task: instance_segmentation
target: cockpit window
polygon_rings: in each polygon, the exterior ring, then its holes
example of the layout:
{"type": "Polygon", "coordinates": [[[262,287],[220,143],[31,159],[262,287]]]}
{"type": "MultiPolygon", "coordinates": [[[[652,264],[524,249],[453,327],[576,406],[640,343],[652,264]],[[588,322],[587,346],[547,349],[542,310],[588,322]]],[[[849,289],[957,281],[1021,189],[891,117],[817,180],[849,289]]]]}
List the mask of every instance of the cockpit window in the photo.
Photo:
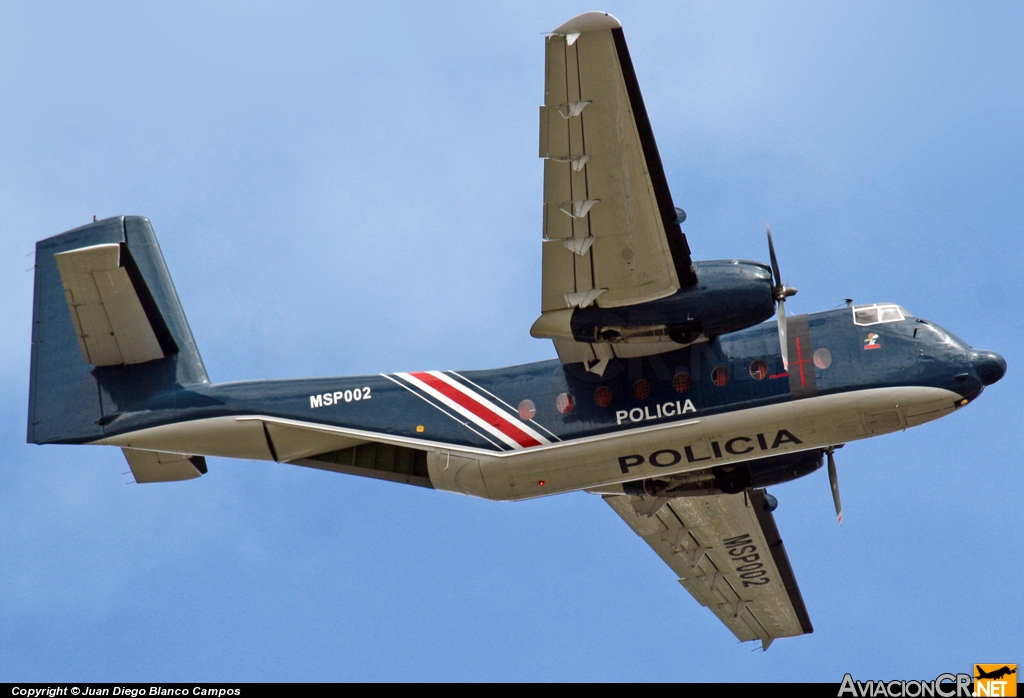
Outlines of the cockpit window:
{"type": "Polygon", "coordinates": [[[878,309],[873,306],[864,308],[858,308],[854,309],[854,323],[857,325],[869,325],[879,323],[878,314],[878,309]]]}
{"type": "Polygon", "coordinates": [[[901,321],[905,319],[905,314],[899,306],[888,304],[876,304],[872,305],[856,306],[853,309],[854,325],[862,326],[901,321]]]}
{"type": "Polygon", "coordinates": [[[879,308],[880,320],[882,322],[888,322],[899,321],[904,319],[898,308],[891,306],[883,306],[879,308]]]}

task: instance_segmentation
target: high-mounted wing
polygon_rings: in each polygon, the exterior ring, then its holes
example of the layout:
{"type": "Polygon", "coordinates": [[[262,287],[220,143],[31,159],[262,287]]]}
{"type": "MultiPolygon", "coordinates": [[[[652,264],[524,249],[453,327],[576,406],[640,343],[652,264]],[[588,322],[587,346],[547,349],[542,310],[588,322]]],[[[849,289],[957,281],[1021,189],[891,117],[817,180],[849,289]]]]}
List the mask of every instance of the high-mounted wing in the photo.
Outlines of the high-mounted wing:
{"type": "Polygon", "coordinates": [[[813,630],[773,516],[767,509],[764,490],[754,490],[740,494],[682,497],[667,499],[621,495],[604,497],[608,503],[640,537],[648,543],[679,577],[679,581],[701,605],[709,607],[740,641],[761,640],[763,650],[776,638],[797,636],[813,630]]]}
{"type": "Polygon", "coordinates": [[[542,315],[533,328],[533,335],[553,337],[564,363],[571,341],[567,326],[574,307],[619,307],[663,298],[697,282],[688,245],[681,229],[619,21],[606,13],[593,12],[578,16],[555,30],[546,40],[545,104],[540,108],[540,156],[545,158],[544,175],[542,315]]]}

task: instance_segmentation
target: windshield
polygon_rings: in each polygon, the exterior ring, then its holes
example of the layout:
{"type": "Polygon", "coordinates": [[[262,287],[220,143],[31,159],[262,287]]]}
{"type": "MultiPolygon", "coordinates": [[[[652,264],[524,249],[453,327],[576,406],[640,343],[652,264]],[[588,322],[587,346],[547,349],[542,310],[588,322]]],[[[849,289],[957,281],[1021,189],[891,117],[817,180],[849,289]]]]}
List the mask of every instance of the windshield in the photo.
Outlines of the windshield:
{"type": "Polygon", "coordinates": [[[963,349],[968,349],[971,347],[961,339],[946,330],[940,326],[922,319],[918,319],[918,326],[915,330],[915,337],[930,337],[935,340],[963,349]]]}

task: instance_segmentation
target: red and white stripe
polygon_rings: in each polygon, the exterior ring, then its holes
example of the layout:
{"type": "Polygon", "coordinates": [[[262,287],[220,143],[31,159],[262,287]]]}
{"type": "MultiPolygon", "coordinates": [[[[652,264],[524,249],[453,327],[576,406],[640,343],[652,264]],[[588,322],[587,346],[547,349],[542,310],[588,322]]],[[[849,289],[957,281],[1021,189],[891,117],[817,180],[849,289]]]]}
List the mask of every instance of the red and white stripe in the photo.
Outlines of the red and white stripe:
{"type": "Polygon", "coordinates": [[[402,373],[394,374],[478,426],[507,445],[517,450],[549,443],[549,440],[525,423],[514,419],[504,412],[496,408],[493,403],[445,374],[437,371],[402,373]]]}

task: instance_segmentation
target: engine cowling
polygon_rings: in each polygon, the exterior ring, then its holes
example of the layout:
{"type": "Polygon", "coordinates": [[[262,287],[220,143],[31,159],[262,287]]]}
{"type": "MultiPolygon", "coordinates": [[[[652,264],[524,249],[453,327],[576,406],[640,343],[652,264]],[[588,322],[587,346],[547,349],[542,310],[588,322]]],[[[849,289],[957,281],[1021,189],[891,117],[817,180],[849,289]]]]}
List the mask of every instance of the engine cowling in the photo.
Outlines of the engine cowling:
{"type": "Polygon", "coordinates": [[[771,267],[757,262],[734,260],[694,262],[698,281],[696,285],[684,288],[665,298],[627,306],[600,307],[600,299],[593,305],[545,314],[531,327],[531,334],[536,337],[572,339],[578,342],[597,344],[668,342],[687,344],[703,337],[710,338],[743,329],[767,320],[774,314],[771,267]]]}

